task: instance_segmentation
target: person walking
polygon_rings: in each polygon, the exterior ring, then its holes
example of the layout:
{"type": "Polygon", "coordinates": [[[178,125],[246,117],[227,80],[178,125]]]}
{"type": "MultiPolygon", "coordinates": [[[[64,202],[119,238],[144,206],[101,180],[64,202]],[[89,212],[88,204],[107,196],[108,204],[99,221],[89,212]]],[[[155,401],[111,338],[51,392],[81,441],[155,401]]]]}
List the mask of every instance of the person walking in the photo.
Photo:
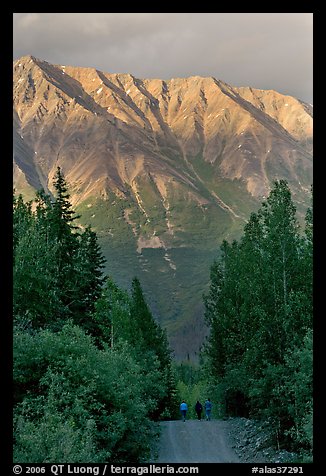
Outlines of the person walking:
{"type": "Polygon", "coordinates": [[[211,420],[211,416],[212,404],[210,400],[210,398],[208,398],[205,402],[205,408],[206,420],[209,421],[211,420]]]}
{"type": "Polygon", "coordinates": [[[198,399],[195,406],[195,410],[197,414],[198,420],[201,421],[201,416],[203,408],[203,407],[199,400],[198,399]]]}
{"type": "Polygon", "coordinates": [[[186,419],[186,415],[188,408],[188,407],[187,403],[183,400],[181,404],[180,405],[180,410],[182,417],[184,423],[186,419]]]}

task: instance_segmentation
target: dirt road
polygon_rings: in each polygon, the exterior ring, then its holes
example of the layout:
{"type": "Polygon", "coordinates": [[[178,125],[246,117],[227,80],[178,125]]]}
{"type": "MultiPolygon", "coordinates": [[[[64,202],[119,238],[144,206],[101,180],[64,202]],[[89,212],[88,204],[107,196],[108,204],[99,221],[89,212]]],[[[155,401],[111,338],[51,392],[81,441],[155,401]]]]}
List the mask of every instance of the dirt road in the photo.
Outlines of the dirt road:
{"type": "Polygon", "coordinates": [[[186,463],[190,462],[203,463],[239,463],[240,461],[230,445],[228,437],[228,422],[221,420],[202,421],[194,420],[189,420],[184,422],[180,421],[167,421],[161,423],[161,434],[159,444],[158,458],[156,462],[161,463],[186,463]]]}

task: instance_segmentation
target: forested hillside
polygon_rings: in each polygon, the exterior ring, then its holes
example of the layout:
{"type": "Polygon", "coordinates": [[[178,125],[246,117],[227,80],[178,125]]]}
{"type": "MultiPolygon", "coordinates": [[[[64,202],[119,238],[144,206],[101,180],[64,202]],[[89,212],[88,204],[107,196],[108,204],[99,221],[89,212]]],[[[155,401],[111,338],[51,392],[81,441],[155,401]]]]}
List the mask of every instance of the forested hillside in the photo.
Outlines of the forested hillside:
{"type": "Polygon", "coordinates": [[[65,178],[58,167],[54,181],[54,198],[40,191],[30,203],[14,194],[13,218],[14,230],[14,460],[18,462],[148,462],[156,432],[155,421],[179,418],[178,410],[181,399],[186,399],[189,405],[188,418],[195,418],[194,405],[196,400],[211,397],[214,403],[214,418],[241,416],[262,421],[272,436],[274,446],[295,451],[303,461],[312,461],[312,426],[313,414],[312,381],[313,312],[312,291],[313,218],[312,207],[307,210],[304,230],[300,229],[289,186],[285,180],[276,181],[270,194],[245,225],[240,241],[222,242],[220,259],[212,264],[209,291],[204,297],[205,316],[210,333],[202,352],[202,367],[186,362],[180,365],[172,362],[166,333],[155,320],[145,299],[139,279],[131,275],[129,291],[120,288],[111,277],[103,275],[104,260],[94,230],[81,225],[72,207],[65,178]]]}
{"type": "Polygon", "coordinates": [[[113,281],[102,274],[103,259],[95,234],[89,227],[82,228],[75,225],[77,217],[71,206],[65,180],[59,167],[54,181],[55,195],[53,200],[41,190],[31,202],[25,202],[20,195],[14,198],[14,460],[21,462],[136,462],[148,459],[153,435],[153,420],[172,417],[176,402],[170,354],[165,333],[154,320],[144,298],[139,279],[133,278],[130,294],[119,289],[113,281]]]}
{"type": "Polygon", "coordinates": [[[205,298],[206,318],[211,330],[205,353],[206,368],[210,379],[211,389],[222,404],[224,414],[258,418],[265,420],[273,432],[275,445],[291,448],[305,455],[309,461],[312,456],[312,434],[313,412],[312,387],[312,350],[313,338],[312,315],[312,208],[308,208],[304,233],[300,232],[296,216],[296,211],[287,182],[283,180],[277,182],[257,213],[252,213],[241,239],[230,243],[223,241],[221,259],[213,264],[211,271],[210,289],[205,298]]]}
{"type": "Polygon", "coordinates": [[[313,106],[277,91],[233,86],[220,79],[197,76],[173,78],[169,80],[138,78],[128,73],[117,73],[70,65],[53,64],[29,54],[13,62],[13,182],[18,193],[29,200],[41,186],[48,193],[54,192],[52,182],[57,166],[61,167],[69,184],[70,200],[75,210],[81,215],[80,223],[85,226],[89,224],[96,233],[101,250],[107,261],[106,271],[120,287],[130,288],[130,275],[140,279],[144,293],[155,318],[165,329],[176,360],[198,359],[199,351],[207,332],[201,295],[208,290],[210,265],[222,240],[239,239],[243,226],[270,191],[274,180],[282,178],[288,181],[299,218],[303,219],[308,204],[313,174],[313,106]]]}

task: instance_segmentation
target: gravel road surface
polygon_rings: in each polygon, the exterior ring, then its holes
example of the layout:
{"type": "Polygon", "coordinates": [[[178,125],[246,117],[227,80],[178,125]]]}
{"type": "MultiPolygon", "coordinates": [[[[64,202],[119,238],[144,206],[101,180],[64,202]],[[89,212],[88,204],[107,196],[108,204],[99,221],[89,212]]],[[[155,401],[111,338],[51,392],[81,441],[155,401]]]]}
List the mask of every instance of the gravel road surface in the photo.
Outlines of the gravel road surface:
{"type": "Polygon", "coordinates": [[[160,423],[161,429],[161,434],[159,444],[158,458],[155,462],[162,463],[237,463],[241,462],[233,450],[229,441],[228,432],[228,422],[221,420],[202,421],[194,420],[189,420],[185,422],[181,421],[168,421],[160,423]]]}

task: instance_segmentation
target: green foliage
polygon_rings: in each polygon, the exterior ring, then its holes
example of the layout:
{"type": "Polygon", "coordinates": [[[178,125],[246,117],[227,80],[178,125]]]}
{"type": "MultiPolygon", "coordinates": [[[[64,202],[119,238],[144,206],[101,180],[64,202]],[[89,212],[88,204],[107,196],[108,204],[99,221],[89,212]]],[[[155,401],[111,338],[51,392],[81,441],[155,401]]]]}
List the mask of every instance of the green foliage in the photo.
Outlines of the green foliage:
{"type": "Polygon", "coordinates": [[[96,309],[93,319],[100,331],[101,339],[113,348],[119,347],[121,342],[127,342],[131,349],[133,357],[140,365],[144,371],[143,378],[151,382],[151,388],[148,393],[154,401],[148,411],[152,419],[167,418],[175,409],[175,385],[170,353],[166,334],[155,321],[145,300],[139,279],[133,278],[130,296],[116,286],[112,279],[108,279],[102,293],[96,304],[96,309]],[[153,370],[158,370],[159,374],[154,375],[153,370]],[[159,381],[155,376],[159,375],[159,381]]]}
{"type": "MultiPolygon", "coordinates": [[[[204,418],[205,413],[204,408],[204,403],[207,397],[206,382],[197,382],[192,385],[188,385],[181,381],[177,381],[178,408],[183,399],[188,405],[187,419],[197,419],[197,415],[195,409],[195,405],[198,399],[203,406],[202,418],[204,418]]],[[[218,416],[214,411],[214,417],[218,416]]],[[[178,417],[180,419],[180,411],[178,417]]]]}
{"type": "Polygon", "coordinates": [[[170,352],[166,332],[156,323],[148,306],[145,300],[141,286],[138,278],[134,278],[132,282],[131,295],[131,305],[130,310],[132,333],[131,341],[134,347],[138,350],[141,360],[146,359],[150,369],[152,359],[157,359],[165,391],[161,396],[158,408],[150,414],[155,419],[173,414],[175,403],[175,386],[170,352]]]}
{"type": "Polygon", "coordinates": [[[220,416],[220,405],[217,404],[218,399],[212,397],[212,393],[210,388],[208,388],[207,381],[202,369],[199,365],[192,364],[191,362],[183,362],[178,364],[175,363],[175,373],[177,381],[177,397],[178,403],[177,407],[178,409],[177,418],[180,418],[179,406],[182,400],[185,400],[188,406],[187,418],[193,419],[197,419],[197,415],[195,411],[195,405],[198,399],[202,404],[203,410],[202,417],[204,418],[205,413],[204,408],[204,403],[208,396],[210,397],[214,405],[214,409],[213,414],[215,419],[220,416]]]}
{"type": "Polygon", "coordinates": [[[18,462],[32,463],[55,462],[100,462],[104,460],[105,456],[97,450],[94,444],[94,420],[87,421],[86,426],[81,429],[75,429],[75,423],[71,420],[66,421],[63,415],[59,413],[49,404],[44,404],[44,415],[37,421],[26,416],[23,413],[16,418],[17,432],[17,443],[14,449],[14,460],[18,462]]]}
{"type": "Polygon", "coordinates": [[[133,335],[131,336],[134,341],[134,345],[144,350],[154,349],[162,369],[170,362],[170,353],[168,349],[167,337],[165,333],[155,321],[147,304],[138,278],[134,278],[132,281],[131,294],[131,305],[130,312],[133,335]]]}
{"type": "Polygon", "coordinates": [[[33,335],[17,330],[15,334],[14,379],[17,387],[16,394],[24,399],[15,406],[15,452],[17,461],[36,462],[95,462],[100,461],[135,462],[148,453],[149,449],[150,424],[147,407],[153,403],[150,397],[151,384],[143,375],[142,368],[131,358],[128,346],[120,347],[118,351],[111,349],[98,349],[91,338],[81,328],[67,323],[60,332],[54,333],[48,330],[40,331],[33,335]]]}
{"type": "MultiPolygon", "coordinates": [[[[129,277],[136,276],[140,279],[150,307],[158,322],[166,328],[171,342],[175,343],[175,355],[177,359],[184,359],[189,354],[194,355],[201,345],[206,329],[202,322],[203,309],[202,294],[208,287],[210,265],[215,255],[216,243],[220,242],[222,236],[238,236],[243,220],[233,217],[219,206],[208,190],[199,189],[207,199],[207,203],[200,203],[194,194],[194,189],[188,185],[174,182],[166,182],[166,196],[162,197],[150,175],[145,175],[137,178],[135,183],[142,208],[139,208],[133,189],[127,187],[124,197],[117,197],[109,190],[105,199],[90,197],[76,207],[76,211],[82,215],[80,221],[85,227],[89,223],[97,233],[103,253],[107,260],[106,270],[119,286],[128,289],[130,285],[129,277]],[[159,235],[168,250],[168,257],[164,248],[143,248],[139,254],[139,236],[150,238],[159,235]]],[[[234,209],[237,214],[247,217],[250,210],[257,208],[257,201],[252,199],[248,206],[249,193],[243,201],[244,186],[238,181],[224,181],[212,174],[214,167],[207,163],[207,171],[212,179],[209,189],[213,191],[232,207],[235,199],[237,204],[234,209]]],[[[201,176],[198,158],[198,165],[195,169],[197,174],[201,176]]],[[[180,161],[175,156],[173,160],[180,161]]]]}
{"type": "Polygon", "coordinates": [[[41,327],[60,328],[67,318],[73,318],[75,322],[86,325],[87,318],[93,310],[95,302],[100,293],[103,280],[102,271],[104,260],[99,247],[95,233],[88,227],[82,232],[73,223],[76,218],[69,202],[69,196],[64,178],[58,167],[54,184],[57,195],[54,201],[42,191],[38,192],[34,201],[25,204],[21,197],[14,197],[13,221],[14,225],[14,316],[16,321],[27,320],[35,328],[41,327]]]}
{"type": "Polygon", "coordinates": [[[153,432],[152,419],[168,418],[175,407],[175,384],[166,334],[154,320],[144,297],[138,279],[133,279],[131,295],[121,289],[109,278],[104,282],[102,271],[104,260],[94,231],[88,226],[83,229],[74,225],[75,215],[70,203],[66,182],[58,168],[54,184],[56,195],[54,201],[41,190],[33,202],[25,203],[21,197],[14,197],[14,310],[15,324],[14,347],[14,414],[15,434],[14,457],[16,462],[97,462],[101,461],[124,462],[139,462],[148,460],[153,432]]]}
{"type": "Polygon", "coordinates": [[[130,321],[130,299],[128,293],[119,288],[110,277],[108,277],[102,290],[101,296],[96,300],[94,313],[92,317],[99,334],[98,343],[104,342],[108,344],[113,348],[118,338],[130,343],[132,335],[130,321]]]}
{"type": "Polygon", "coordinates": [[[312,386],[313,356],[313,331],[309,329],[303,339],[303,343],[288,351],[285,357],[285,371],[282,377],[280,388],[280,392],[283,397],[289,400],[288,409],[290,415],[294,423],[293,427],[289,430],[289,434],[295,442],[306,450],[311,452],[313,447],[313,390],[312,386]]]}
{"type": "Polygon", "coordinates": [[[275,183],[270,195],[257,212],[252,214],[244,229],[243,235],[239,242],[223,242],[221,259],[213,263],[209,290],[205,297],[205,316],[211,331],[205,350],[206,366],[213,385],[225,400],[225,413],[266,418],[274,424],[276,442],[311,452],[312,368],[311,330],[312,326],[312,209],[307,210],[305,234],[300,236],[295,209],[287,183],[282,180],[275,183]]]}
{"type": "Polygon", "coordinates": [[[14,226],[14,267],[13,272],[14,316],[15,320],[22,320],[32,322],[35,327],[46,325],[51,317],[62,311],[62,304],[58,290],[58,281],[57,264],[55,257],[59,245],[51,240],[47,218],[42,219],[39,205],[35,213],[31,213],[31,204],[23,204],[20,196],[14,203],[14,212],[13,216],[14,226]]]}

